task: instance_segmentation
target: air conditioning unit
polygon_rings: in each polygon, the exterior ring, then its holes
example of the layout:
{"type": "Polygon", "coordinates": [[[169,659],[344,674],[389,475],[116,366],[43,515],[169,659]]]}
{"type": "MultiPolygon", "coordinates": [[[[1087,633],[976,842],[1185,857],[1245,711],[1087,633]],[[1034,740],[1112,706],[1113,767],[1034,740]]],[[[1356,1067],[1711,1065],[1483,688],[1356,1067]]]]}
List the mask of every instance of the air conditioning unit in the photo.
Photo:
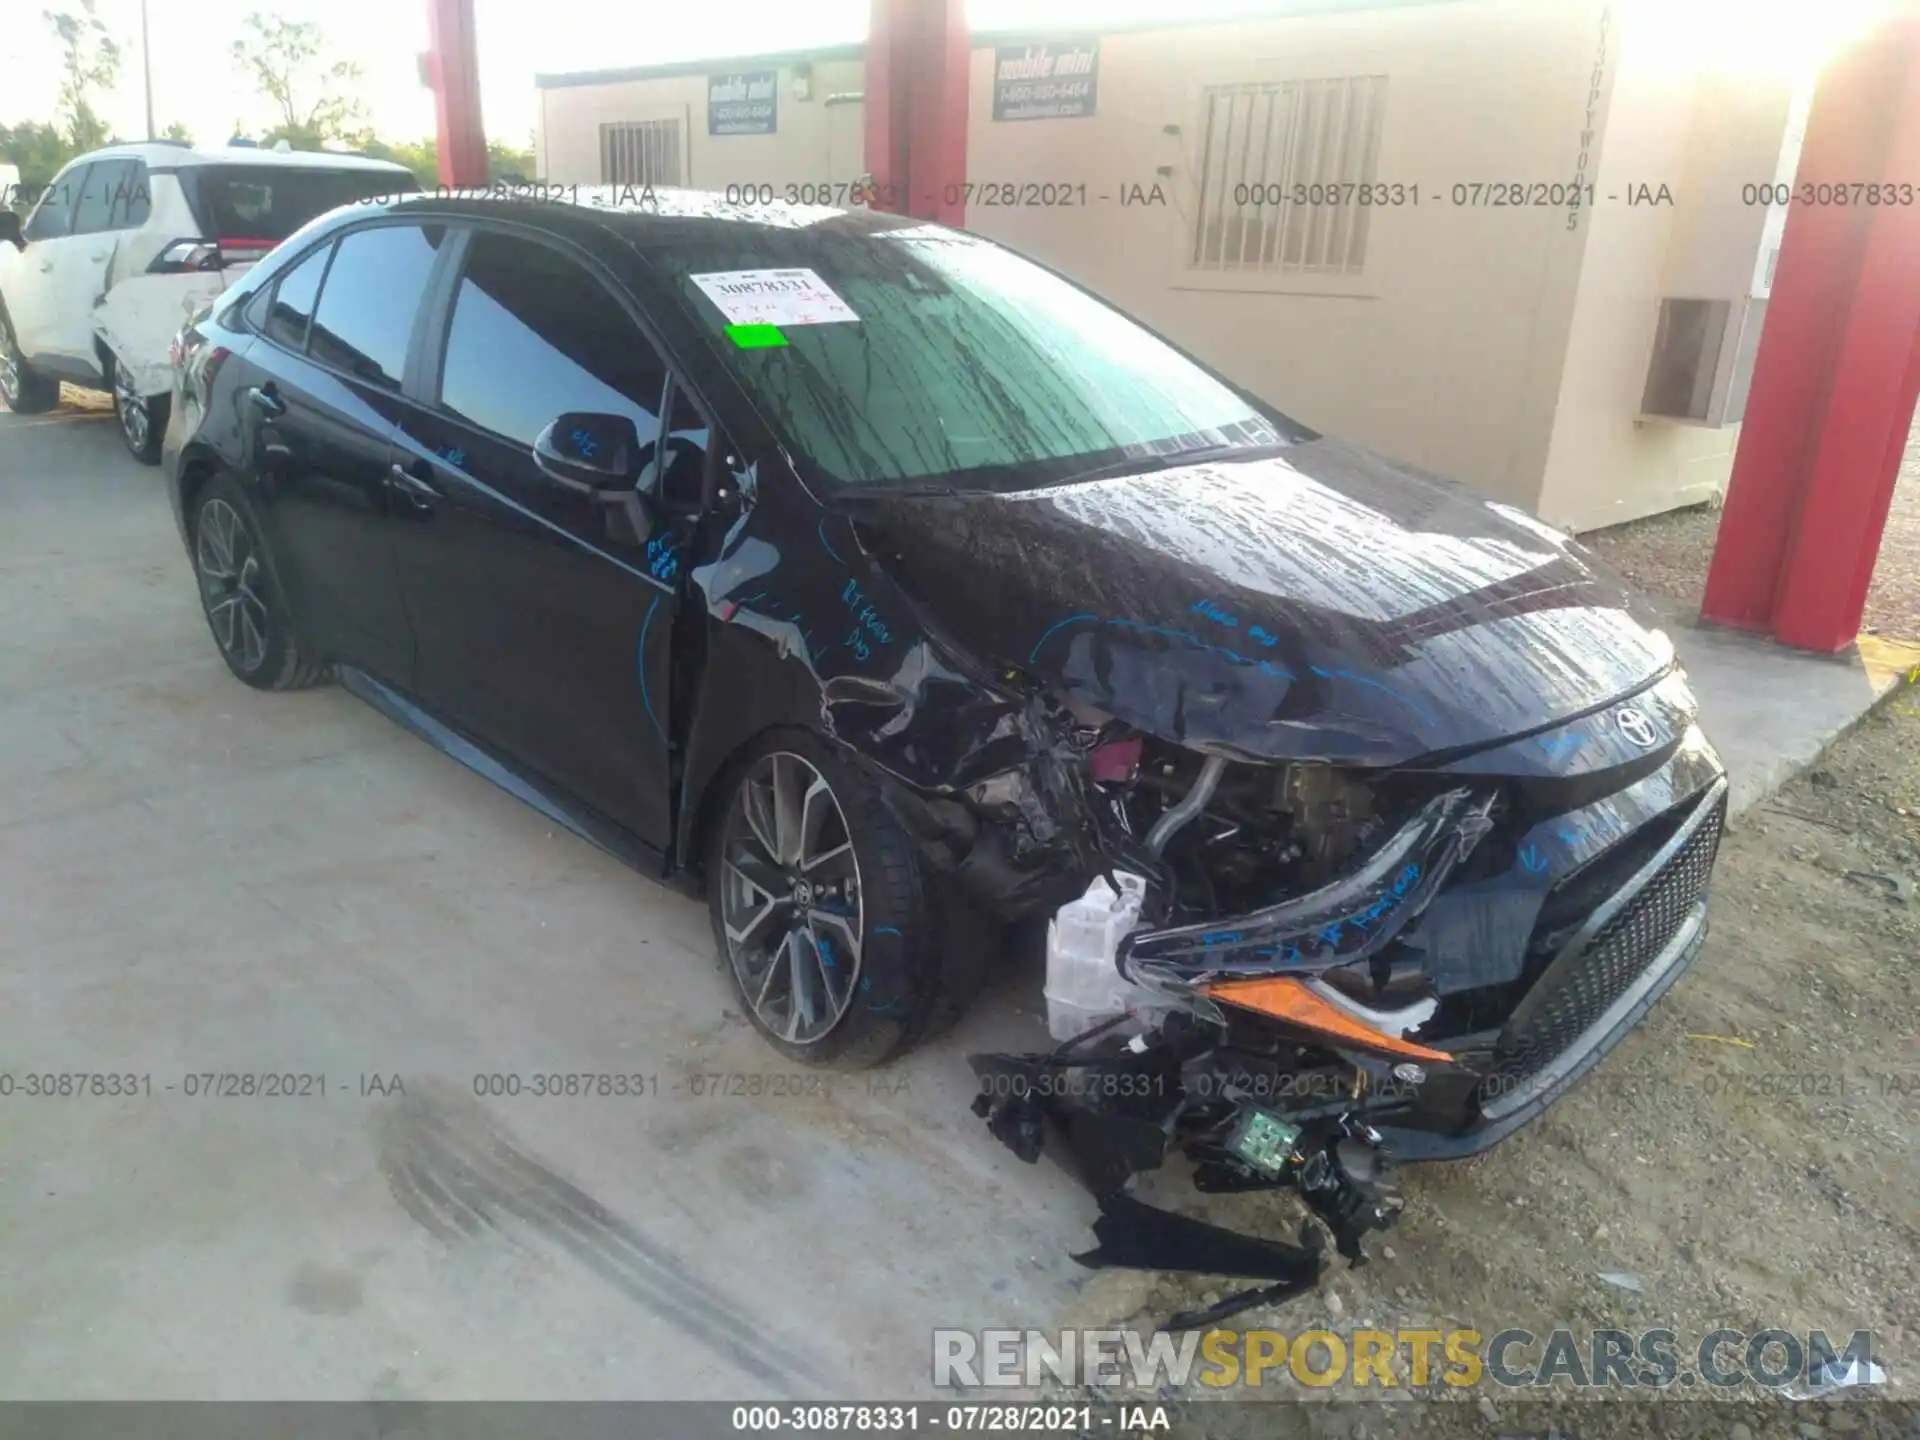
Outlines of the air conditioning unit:
{"type": "Polygon", "coordinates": [[[1785,198],[1796,174],[1811,91],[1804,82],[1757,82],[1713,74],[1699,80],[1681,187],[1683,204],[1674,212],[1660,286],[1662,293],[1639,413],[1640,420],[1719,428],[1742,422],[1787,216],[1785,198]]]}
{"type": "Polygon", "coordinates": [[[1746,296],[1729,299],[1663,297],[1641,408],[1641,419],[1718,427],[1734,426],[1742,421],[1768,302],[1765,296],[1746,296]]]}

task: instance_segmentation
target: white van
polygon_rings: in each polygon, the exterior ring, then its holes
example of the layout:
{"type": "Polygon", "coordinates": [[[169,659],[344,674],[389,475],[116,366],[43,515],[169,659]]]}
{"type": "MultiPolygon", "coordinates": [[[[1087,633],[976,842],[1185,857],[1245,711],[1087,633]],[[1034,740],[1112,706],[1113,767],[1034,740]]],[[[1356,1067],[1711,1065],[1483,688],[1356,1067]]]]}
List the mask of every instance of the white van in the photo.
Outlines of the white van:
{"type": "Polygon", "coordinates": [[[157,464],[171,387],[168,351],[182,323],[272,248],[319,214],[358,199],[419,189],[411,171],[392,163],[343,154],[273,151],[248,147],[198,148],[167,142],[113,145],[74,160],[55,177],[23,223],[0,208],[0,251],[0,397],[14,412],[33,413],[55,405],[60,381],[112,392],[123,436],[135,457],[157,464]]]}

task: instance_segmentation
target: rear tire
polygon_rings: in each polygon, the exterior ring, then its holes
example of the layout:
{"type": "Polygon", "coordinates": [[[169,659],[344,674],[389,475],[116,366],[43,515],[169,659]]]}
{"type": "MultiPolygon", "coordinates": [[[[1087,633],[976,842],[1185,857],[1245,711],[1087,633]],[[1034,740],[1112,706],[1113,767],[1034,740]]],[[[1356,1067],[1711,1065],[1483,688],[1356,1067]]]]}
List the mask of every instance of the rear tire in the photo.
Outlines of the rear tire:
{"type": "Polygon", "coordinates": [[[948,879],[927,869],[908,834],[884,803],[879,781],[856,760],[806,730],[780,730],[755,743],[729,772],[707,841],[707,892],[717,951],[745,1013],[770,1044],[791,1061],[846,1070],[868,1069],[903,1055],[959,1018],[980,988],[990,932],[948,879]]]}
{"type": "Polygon", "coordinates": [[[273,563],[243,491],[228,475],[215,475],[194,496],[190,537],[191,552],[205,613],[217,647],[235,677],[256,689],[276,691],[310,687],[325,678],[326,670],[301,641],[273,563]]]}
{"type": "Polygon", "coordinates": [[[130,378],[116,360],[108,357],[106,364],[120,432],[131,454],[142,464],[155,465],[159,464],[170,404],[170,396],[143,397],[132,389],[130,378]]]}
{"type": "Polygon", "coordinates": [[[59,402],[59,381],[34,372],[21,356],[9,317],[0,310],[0,398],[14,414],[39,414],[53,409],[59,402]]]}

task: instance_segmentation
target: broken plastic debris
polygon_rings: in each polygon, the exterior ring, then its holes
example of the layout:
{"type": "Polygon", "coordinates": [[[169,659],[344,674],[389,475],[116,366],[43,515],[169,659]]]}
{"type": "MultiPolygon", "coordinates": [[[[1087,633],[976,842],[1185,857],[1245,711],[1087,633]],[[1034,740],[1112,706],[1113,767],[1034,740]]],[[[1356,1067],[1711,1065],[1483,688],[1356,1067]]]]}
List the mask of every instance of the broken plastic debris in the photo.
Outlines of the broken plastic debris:
{"type": "Polygon", "coordinates": [[[1888,1380],[1885,1370],[1874,1361],[1836,1356],[1810,1371],[1806,1383],[1787,1387],[1782,1392],[1785,1398],[1793,1400],[1808,1400],[1817,1399],[1842,1389],[1865,1385],[1882,1386],[1888,1380]]]}
{"type": "Polygon", "coordinates": [[[1597,1272],[1597,1278],[1607,1284],[1635,1293],[1644,1293],[1644,1283],[1635,1275],[1624,1272],[1597,1272]]]}

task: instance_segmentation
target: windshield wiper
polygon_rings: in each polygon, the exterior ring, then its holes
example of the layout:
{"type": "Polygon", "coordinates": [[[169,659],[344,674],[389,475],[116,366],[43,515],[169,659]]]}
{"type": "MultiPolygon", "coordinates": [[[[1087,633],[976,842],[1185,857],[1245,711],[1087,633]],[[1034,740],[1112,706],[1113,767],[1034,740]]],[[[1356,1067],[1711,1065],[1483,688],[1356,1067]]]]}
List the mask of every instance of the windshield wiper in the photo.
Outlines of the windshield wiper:
{"type": "Polygon", "coordinates": [[[951,484],[942,483],[912,484],[898,484],[882,482],[870,482],[861,485],[845,487],[838,492],[836,498],[859,501],[883,501],[898,498],[956,497],[966,492],[951,484]]]}
{"type": "Polygon", "coordinates": [[[1135,474],[1145,474],[1207,461],[1259,459],[1288,450],[1292,446],[1285,444],[1201,446],[1162,454],[1138,455],[1105,465],[1063,475],[1014,483],[1019,467],[993,467],[989,474],[997,473],[997,483],[976,470],[977,482],[963,487],[944,482],[871,482],[843,488],[838,494],[844,499],[880,501],[898,498],[966,497],[1033,489],[1044,489],[1135,474]]]}
{"type": "Polygon", "coordinates": [[[1047,482],[1050,486],[1084,483],[1137,474],[1146,474],[1216,460],[1251,460],[1267,457],[1293,448],[1285,444],[1207,446],[1158,454],[1139,455],[1064,476],[1047,482]]]}

